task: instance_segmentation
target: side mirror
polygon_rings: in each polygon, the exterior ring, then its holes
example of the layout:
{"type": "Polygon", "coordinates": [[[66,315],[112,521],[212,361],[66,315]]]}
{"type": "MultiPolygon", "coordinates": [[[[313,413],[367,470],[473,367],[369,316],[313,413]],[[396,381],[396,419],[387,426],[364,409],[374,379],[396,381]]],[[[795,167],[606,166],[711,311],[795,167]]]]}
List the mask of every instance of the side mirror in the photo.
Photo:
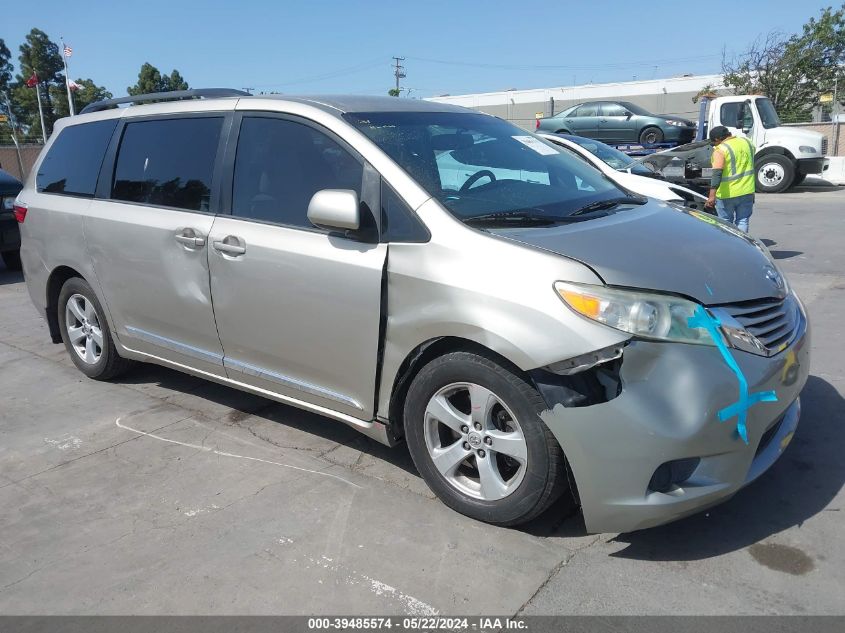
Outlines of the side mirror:
{"type": "Polygon", "coordinates": [[[633,115],[633,113],[629,111],[625,111],[625,113],[626,119],[630,119],[633,115]]]}
{"type": "Polygon", "coordinates": [[[351,190],[331,189],[324,189],[315,193],[309,203],[307,214],[309,221],[314,225],[321,228],[340,230],[359,230],[361,220],[358,196],[356,192],[351,190]]]}

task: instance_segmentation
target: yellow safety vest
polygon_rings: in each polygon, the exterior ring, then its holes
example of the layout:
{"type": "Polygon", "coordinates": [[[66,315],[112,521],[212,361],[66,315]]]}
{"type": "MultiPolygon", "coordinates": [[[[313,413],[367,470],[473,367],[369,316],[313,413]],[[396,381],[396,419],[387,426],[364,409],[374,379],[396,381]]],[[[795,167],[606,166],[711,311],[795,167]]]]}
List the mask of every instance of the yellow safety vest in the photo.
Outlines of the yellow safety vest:
{"type": "Polygon", "coordinates": [[[755,175],[754,162],[755,148],[749,139],[742,137],[732,137],[721,143],[714,150],[719,151],[725,156],[721,183],[717,190],[716,195],[719,199],[732,198],[755,193],[755,175]]]}

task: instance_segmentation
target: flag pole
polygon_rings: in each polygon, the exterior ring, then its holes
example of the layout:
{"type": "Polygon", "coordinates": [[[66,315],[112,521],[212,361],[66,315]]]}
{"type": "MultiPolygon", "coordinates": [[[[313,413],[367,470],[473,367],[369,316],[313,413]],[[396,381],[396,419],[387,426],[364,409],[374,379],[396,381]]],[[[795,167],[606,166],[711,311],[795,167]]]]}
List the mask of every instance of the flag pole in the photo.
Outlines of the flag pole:
{"type": "Polygon", "coordinates": [[[68,99],[69,111],[70,117],[75,115],[72,93],[70,86],[70,81],[69,70],[66,51],[66,47],[62,38],[59,39],[62,47],[62,56],[64,63],[67,95],[68,99]]]}
{"type": "Polygon", "coordinates": [[[42,136],[44,144],[46,144],[47,140],[45,124],[43,110],[40,93],[40,87],[39,82],[37,77],[37,73],[35,73],[36,77],[36,92],[38,104],[40,120],[42,132],[42,136]]]}
{"type": "Polygon", "coordinates": [[[17,159],[22,181],[26,179],[26,174],[24,168],[20,149],[15,130],[16,124],[12,110],[11,104],[9,100],[8,93],[4,92],[3,95],[5,99],[6,106],[8,113],[8,121],[11,133],[11,136],[16,149],[17,159]]]}

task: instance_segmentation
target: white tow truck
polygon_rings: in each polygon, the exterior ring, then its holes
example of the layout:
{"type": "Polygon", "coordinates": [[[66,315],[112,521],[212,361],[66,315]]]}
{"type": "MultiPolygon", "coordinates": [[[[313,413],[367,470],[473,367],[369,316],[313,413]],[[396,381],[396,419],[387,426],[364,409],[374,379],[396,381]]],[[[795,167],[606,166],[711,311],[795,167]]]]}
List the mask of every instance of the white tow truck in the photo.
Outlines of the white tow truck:
{"type": "Polygon", "coordinates": [[[710,159],[712,148],[707,141],[707,131],[721,125],[728,128],[733,135],[749,138],[756,147],[755,166],[758,192],[778,193],[801,183],[807,174],[821,174],[829,168],[829,160],[824,157],[827,149],[825,136],[817,132],[782,125],[774,106],[768,97],[756,95],[736,95],[722,97],[704,96],[701,100],[696,142],[646,156],[640,161],[659,172],[668,180],[706,188],[711,174],[710,159]]]}

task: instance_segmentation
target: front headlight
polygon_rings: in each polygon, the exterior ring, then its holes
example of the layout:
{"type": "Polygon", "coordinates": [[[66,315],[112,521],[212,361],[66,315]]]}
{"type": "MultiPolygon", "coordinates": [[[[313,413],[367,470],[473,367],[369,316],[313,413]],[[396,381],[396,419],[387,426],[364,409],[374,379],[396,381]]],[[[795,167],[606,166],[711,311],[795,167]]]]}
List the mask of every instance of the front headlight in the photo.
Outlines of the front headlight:
{"type": "Polygon", "coordinates": [[[697,303],[669,295],[616,289],[593,285],[557,282],[554,288],[566,305],[579,314],[592,320],[639,337],[658,340],[708,345],[715,345],[708,332],[701,328],[690,328],[687,323],[699,306],[697,303]]]}
{"type": "Polygon", "coordinates": [[[802,153],[806,153],[813,154],[817,153],[817,149],[815,147],[811,146],[799,146],[799,151],[802,153]]]}
{"type": "Polygon", "coordinates": [[[687,123],[680,121],[668,120],[664,122],[669,125],[680,127],[687,127],[687,123]]]}

